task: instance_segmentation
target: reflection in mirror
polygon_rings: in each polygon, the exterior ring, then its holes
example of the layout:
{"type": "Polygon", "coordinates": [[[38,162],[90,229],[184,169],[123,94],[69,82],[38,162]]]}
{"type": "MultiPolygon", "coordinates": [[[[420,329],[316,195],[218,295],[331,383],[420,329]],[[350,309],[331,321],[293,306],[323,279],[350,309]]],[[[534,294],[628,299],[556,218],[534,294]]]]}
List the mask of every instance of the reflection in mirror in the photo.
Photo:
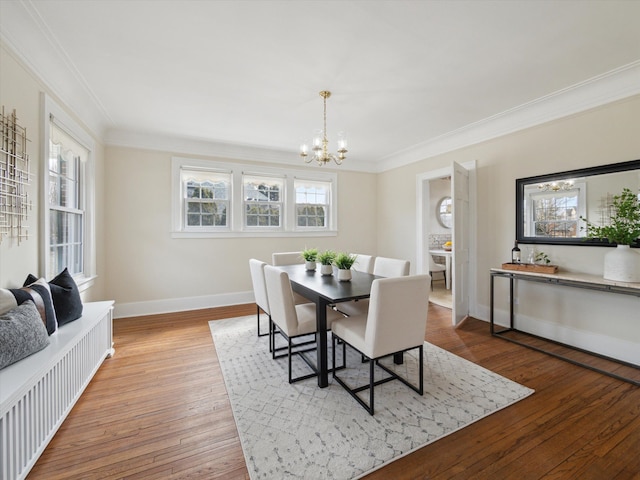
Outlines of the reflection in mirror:
{"type": "Polygon", "coordinates": [[[640,194],[640,160],[634,161],[520,179],[516,179],[516,238],[518,242],[525,243],[584,245],[612,245],[607,242],[596,239],[586,239],[585,223],[580,217],[588,218],[592,222],[606,226],[611,216],[612,195],[619,195],[625,187],[640,194]]]}
{"type": "Polygon", "coordinates": [[[443,227],[448,228],[452,228],[452,201],[451,197],[444,197],[438,202],[437,209],[437,218],[439,222],[443,227]]]}

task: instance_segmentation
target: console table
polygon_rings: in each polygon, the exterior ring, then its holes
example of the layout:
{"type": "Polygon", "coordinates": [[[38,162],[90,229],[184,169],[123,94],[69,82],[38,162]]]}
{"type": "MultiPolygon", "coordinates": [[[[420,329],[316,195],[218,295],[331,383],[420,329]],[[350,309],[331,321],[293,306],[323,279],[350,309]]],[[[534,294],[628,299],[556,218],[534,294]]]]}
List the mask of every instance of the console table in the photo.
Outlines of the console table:
{"type": "Polygon", "coordinates": [[[540,347],[535,346],[507,336],[507,332],[516,332],[525,334],[532,337],[539,338],[570,349],[583,352],[635,369],[640,369],[637,365],[612,358],[539,336],[518,330],[515,325],[514,304],[514,286],[515,280],[543,283],[552,285],[586,289],[619,294],[631,295],[640,297],[640,283],[631,283],[611,281],[594,275],[561,272],[554,274],[536,273],[510,270],[493,267],[490,271],[490,327],[492,336],[496,336],[512,342],[553,356],[569,362],[630,383],[640,387],[640,381],[593,366],[540,347]],[[499,330],[494,323],[494,279],[497,277],[509,279],[510,285],[509,310],[509,327],[499,330]]]}

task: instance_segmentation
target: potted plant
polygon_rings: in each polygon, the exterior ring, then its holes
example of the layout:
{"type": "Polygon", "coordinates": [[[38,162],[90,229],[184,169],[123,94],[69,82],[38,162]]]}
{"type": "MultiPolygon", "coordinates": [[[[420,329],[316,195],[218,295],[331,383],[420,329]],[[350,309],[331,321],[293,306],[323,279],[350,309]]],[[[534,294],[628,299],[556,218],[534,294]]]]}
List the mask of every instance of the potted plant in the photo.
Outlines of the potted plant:
{"type": "Polygon", "coordinates": [[[584,218],[580,217],[587,225],[580,230],[586,229],[587,238],[606,240],[611,243],[616,243],[617,249],[605,254],[604,279],[628,282],[640,282],[640,256],[629,248],[633,243],[640,238],[640,205],[637,194],[625,187],[620,195],[614,195],[611,208],[613,213],[610,218],[610,224],[602,226],[596,225],[584,218]]]}
{"type": "Polygon", "coordinates": [[[315,248],[309,248],[311,249],[306,249],[302,251],[302,256],[305,260],[305,266],[306,270],[311,271],[316,271],[316,263],[318,254],[318,250],[315,248]]]}
{"type": "Polygon", "coordinates": [[[338,281],[347,281],[351,280],[351,268],[355,262],[357,257],[356,255],[349,254],[341,252],[337,254],[335,258],[333,263],[338,269],[338,281]]]}
{"type": "Polygon", "coordinates": [[[321,275],[333,275],[333,262],[336,256],[335,252],[331,250],[327,250],[322,252],[317,255],[317,260],[321,265],[321,275]]]}
{"type": "Polygon", "coordinates": [[[535,254],[534,258],[534,262],[537,264],[542,264],[546,265],[550,264],[551,261],[547,254],[543,252],[539,252],[535,254]]]}

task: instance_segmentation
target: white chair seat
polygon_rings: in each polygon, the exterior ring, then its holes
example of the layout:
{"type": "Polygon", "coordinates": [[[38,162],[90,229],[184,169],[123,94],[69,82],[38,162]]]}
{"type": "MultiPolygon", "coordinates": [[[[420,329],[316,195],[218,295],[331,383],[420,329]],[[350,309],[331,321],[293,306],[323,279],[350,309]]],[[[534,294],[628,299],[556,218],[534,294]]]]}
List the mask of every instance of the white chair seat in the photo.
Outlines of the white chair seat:
{"type": "Polygon", "coordinates": [[[365,348],[365,336],[367,321],[367,314],[350,317],[342,322],[338,321],[334,322],[332,329],[332,333],[337,336],[356,349],[364,353],[365,348]]]}

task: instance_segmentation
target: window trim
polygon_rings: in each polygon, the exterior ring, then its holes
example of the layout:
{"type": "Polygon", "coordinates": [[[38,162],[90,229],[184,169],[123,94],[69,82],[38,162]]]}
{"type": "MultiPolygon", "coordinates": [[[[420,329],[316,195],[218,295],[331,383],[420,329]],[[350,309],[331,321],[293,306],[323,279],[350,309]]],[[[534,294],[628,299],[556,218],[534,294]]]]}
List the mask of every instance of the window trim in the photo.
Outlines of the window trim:
{"type": "Polygon", "coordinates": [[[85,291],[93,285],[97,276],[96,261],[96,231],[95,220],[96,216],[95,189],[95,142],[92,136],[47,94],[41,93],[41,142],[42,160],[40,165],[42,186],[39,198],[41,209],[40,219],[41,251],[40,270],[43,276],[54,276],[61,272],[48,272],[50,245],[50,210],[47,186],[49,182],[50,126],[51,119],[61,129],[71,136],[88,151],[86,163],[81,162],[79,176],[81,184],[80,200],[84,214],[83,237],[83,274],[73,276],[80,292],[85,291]]]}
{"type": "Polygon", "coordinates": [[[171,201],[172,205],[171,230],[171,238],[223,238],[297,237],[316,237],[337,236],[338,232],[337,214],[338,194],[338,175],[333,172],[321,172],[264,166],[252,164],[230,163],[213,160],[197,159],[176,156],[171,158],[171,201]],[[185,168],[197,170],[223,171],[230,172],[232,177],[229,228],[223,231],[197,231],[187,230],[183,228],[181,170],[185,168]],[[259,230],[253,227],[245,228],[243,220],[243,175],[256,175],[270,177],[283,177],[284,183],[283,226],[277,229],[259,230]],[[331,184],[331,201],[329,215],[329,225],[322,229],[300,228],[296,227],[294,179],[327,182],[331,184]]]}

